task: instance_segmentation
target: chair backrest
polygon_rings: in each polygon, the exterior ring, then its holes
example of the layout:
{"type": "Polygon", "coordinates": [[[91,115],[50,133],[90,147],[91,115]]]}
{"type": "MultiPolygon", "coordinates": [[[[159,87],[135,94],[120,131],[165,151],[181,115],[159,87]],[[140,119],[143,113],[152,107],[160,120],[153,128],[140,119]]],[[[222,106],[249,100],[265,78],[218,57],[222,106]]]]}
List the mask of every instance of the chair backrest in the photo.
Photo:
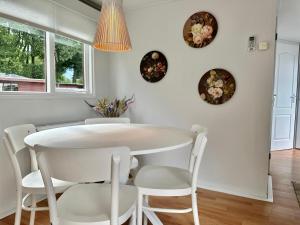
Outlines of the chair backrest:
{"type": "Polygon", "coordinates": [[[207,136],[208,132],[207,128],[196,124],[192,125],[191,131],[195,134],[194,141],[194,146],[192,150],[193,154],[194,155],[198,155],[198,153],[200,150],[199,148],[195,148],[196,144],[200,141],[198,137],[199,134],[204,134],[202,135],[207,136]]]}
{"type": "Polygon", "coordinates": [[[10,127],[5,129],[4,132],[5,135],[10,143],[12,148],[10,149],[14,152],[12,153],[15,154],[20,151],[26,148],[25,144],[24,143],[24,138],[30,134],[31,134],[36,132],[36,128],[34,125],[30,124],[22,124],[24,125],[19,125],[10,127]]]}
{"type": "Polygon", "coordinates": [[[85,120],[85,124],[101,124],[118,123],[123,123],[127,124],[130,123],[130,119],[128,118],[118,117],[120,118],[90,118],[85,120]]]}
{"type": "Polygon", "coordinates": [[[110,181],[111,177],[111,167],[110,169],[112,155],[118,155],[121,157],[122,163],[120,164],[121,172],[120,176],[121,182],[126,182],[129,174],[130,160],[129,152],[130,152],[129,148],[125,147],[108,148],[90,149],[86,149],[74,148],[70,149],[56,148],[50,148],[42,146],[37,145],[33,147],[37,154],[38,162],[41,157],[45,157],[50,176],[57,179],[73,182],[95,182],[103,180],[110,181]]]}
{"type": "Polygon", "coordinates": [[[206,145],[207,141],[207,129],[198,125],[193,125],[191,131],[195,133],[195,136],[194,145],[191,152],[190,161],[189,171],[192,173],[192,187],[195,191],[197,187],[197,185],[198,176],[200,164],[202,160],[206,145]]]}
{"type": "MultiPolygon", "coordinates": [[[[7,150],[12,163],[15,175],[16,176],[17,188],[20,188],[22,184],[22,175],[20,167],[18,160],[16,156],[17,153],[22,150],[27,149],[24,143],[24,138],[30,134],[35,133],[36,129],[34,125],[30,124],[23,124],[25,125],[21,125],[10,127],[5,129],[4,132],[3,142],[6,150],[7,150]]],[[[30,150],[31,162],[31,167],[32,171],[37,169],[37,165],[36,156],[34,152],[35,151],[30,150]]]]}
{"type": "Polygon", "coordinates": [[[120,180],[127,178],[129,174],[130,160],[129,152],[130,152],[129,148],[125,147],[94,149],[60,149],[48,148],[41,146],[35,146],[34,149],[37,153],[37,157],[42,176],[46,187],[51,221],[53,225],[58,224],[58,218],[55,194],[51,178],[56,178],[62,180],[74,182],[94,182],[102,180],[112,181],[112,194],[111,198],[112,202],[111,207],[111,221],[116,221],[110,224],[118,224],[118,201],[119,184],[120,180]]]}

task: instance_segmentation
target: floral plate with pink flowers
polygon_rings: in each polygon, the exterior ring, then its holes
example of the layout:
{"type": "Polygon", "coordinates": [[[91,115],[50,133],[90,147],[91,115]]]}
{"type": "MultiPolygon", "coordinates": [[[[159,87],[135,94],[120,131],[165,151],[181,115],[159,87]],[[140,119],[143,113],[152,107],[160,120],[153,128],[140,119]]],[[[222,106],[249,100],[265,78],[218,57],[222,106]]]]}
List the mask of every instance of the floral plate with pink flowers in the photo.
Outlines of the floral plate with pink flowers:
{"type": "Polygon", "coordinates": [[[231,73],[223,69],[213,69],[204,74],[199,83],[198,88],[200,96],[203,100],[211,104],[217,105],[222,104],[226,102],[232,98],[235,92],[236,88],[236,83],[234,78],[231,73]]]}
{"type": "Polygon", "coordinates": [[[158,51],[151,51],[144,56],[140,64],[140,70],[141,74],[146,81],[153,83],[157,82],[164,78],[167,72],[168,67],[168,63],[166,58],[163,53],[162,53],[158,51]]]}
{"type": "Polygon", "coordinates": [[[198,12],[194,14],[186,21],[186,22],[184,26],[183,33],[184,39],[186,43],[190,46],[194,48],[202,48],[210,44],[215,38],[217,34],[218,30],[218,25],[217,21],[213,15],[208,12],[198,12]]]}

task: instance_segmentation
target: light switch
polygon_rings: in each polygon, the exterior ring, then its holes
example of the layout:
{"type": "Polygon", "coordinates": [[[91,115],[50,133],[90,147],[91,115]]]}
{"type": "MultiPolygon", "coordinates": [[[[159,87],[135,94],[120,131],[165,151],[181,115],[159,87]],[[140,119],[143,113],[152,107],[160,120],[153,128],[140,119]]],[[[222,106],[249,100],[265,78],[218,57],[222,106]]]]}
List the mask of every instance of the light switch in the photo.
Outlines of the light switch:
{"type": "Polygon", "coordinates": [[[261,41],[263,42],[259,42],[259,50],[261,51],[265,51],[269,49],[269,43],[265,41],[261,41]]]}

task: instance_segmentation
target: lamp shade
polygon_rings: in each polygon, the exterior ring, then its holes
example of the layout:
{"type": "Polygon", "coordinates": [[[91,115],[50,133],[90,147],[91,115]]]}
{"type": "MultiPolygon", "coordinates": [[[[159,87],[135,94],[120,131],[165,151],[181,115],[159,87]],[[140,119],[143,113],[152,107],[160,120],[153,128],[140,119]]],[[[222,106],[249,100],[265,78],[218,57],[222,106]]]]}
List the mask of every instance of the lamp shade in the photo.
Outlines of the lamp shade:
{"type": "Polygon", "coordinates": [[[97,29],[94,40],[93,47],[99,50],[109,52],[123,52],[128,51],[132,49],[129,34],[127,28],[124,14],[122,6],[122,0],[103,0],[97,29]]]}

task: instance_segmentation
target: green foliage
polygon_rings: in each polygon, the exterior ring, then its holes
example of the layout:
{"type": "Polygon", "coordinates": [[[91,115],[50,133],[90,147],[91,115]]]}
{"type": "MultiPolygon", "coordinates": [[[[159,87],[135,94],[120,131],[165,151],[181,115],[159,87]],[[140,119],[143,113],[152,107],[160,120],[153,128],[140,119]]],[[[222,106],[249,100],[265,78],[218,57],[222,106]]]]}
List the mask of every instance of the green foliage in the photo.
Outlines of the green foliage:
{"type": "MultiPolygon", "coordinates": [[[[45,75],[45,63],[44,59],[45,49],[45,32],[36,29],[22,24],[0,18],[0,73],[10,74],[14,74],[30,78],[39,79],[44,79],[45,75]]],[[[83,84],[83,44],[60,36],[56,35],[57,40],[55,44],[56,55],[56,74],[58,83],[70,83],[83,84]],[[64,76],[67,70],[73,70],[75,75],[70,79],[64,76]]]]}
{"type": "Polygon", "coordinates": [[[57,82],[60,83],[66,83],[83,84],[83,46],[81,43],[64,38],[60,37],[59,36],[58,40],[55,45],[56,53],[56,74],[57,82]],[[68,69],[72,69],[73,71],[73,75],[72,80],[69,79],[64,76],[64,74],[68,69]]]}
{"type": "Polygon", "coordinates": [[[19,30],[13,29],[9,27],[0,26],[0,72],[8,74],[15,74],[27,77],[33,78],[40,79],[44,78],[44,43],[45,37],[42,35],[33,34],[19,30]]]}

